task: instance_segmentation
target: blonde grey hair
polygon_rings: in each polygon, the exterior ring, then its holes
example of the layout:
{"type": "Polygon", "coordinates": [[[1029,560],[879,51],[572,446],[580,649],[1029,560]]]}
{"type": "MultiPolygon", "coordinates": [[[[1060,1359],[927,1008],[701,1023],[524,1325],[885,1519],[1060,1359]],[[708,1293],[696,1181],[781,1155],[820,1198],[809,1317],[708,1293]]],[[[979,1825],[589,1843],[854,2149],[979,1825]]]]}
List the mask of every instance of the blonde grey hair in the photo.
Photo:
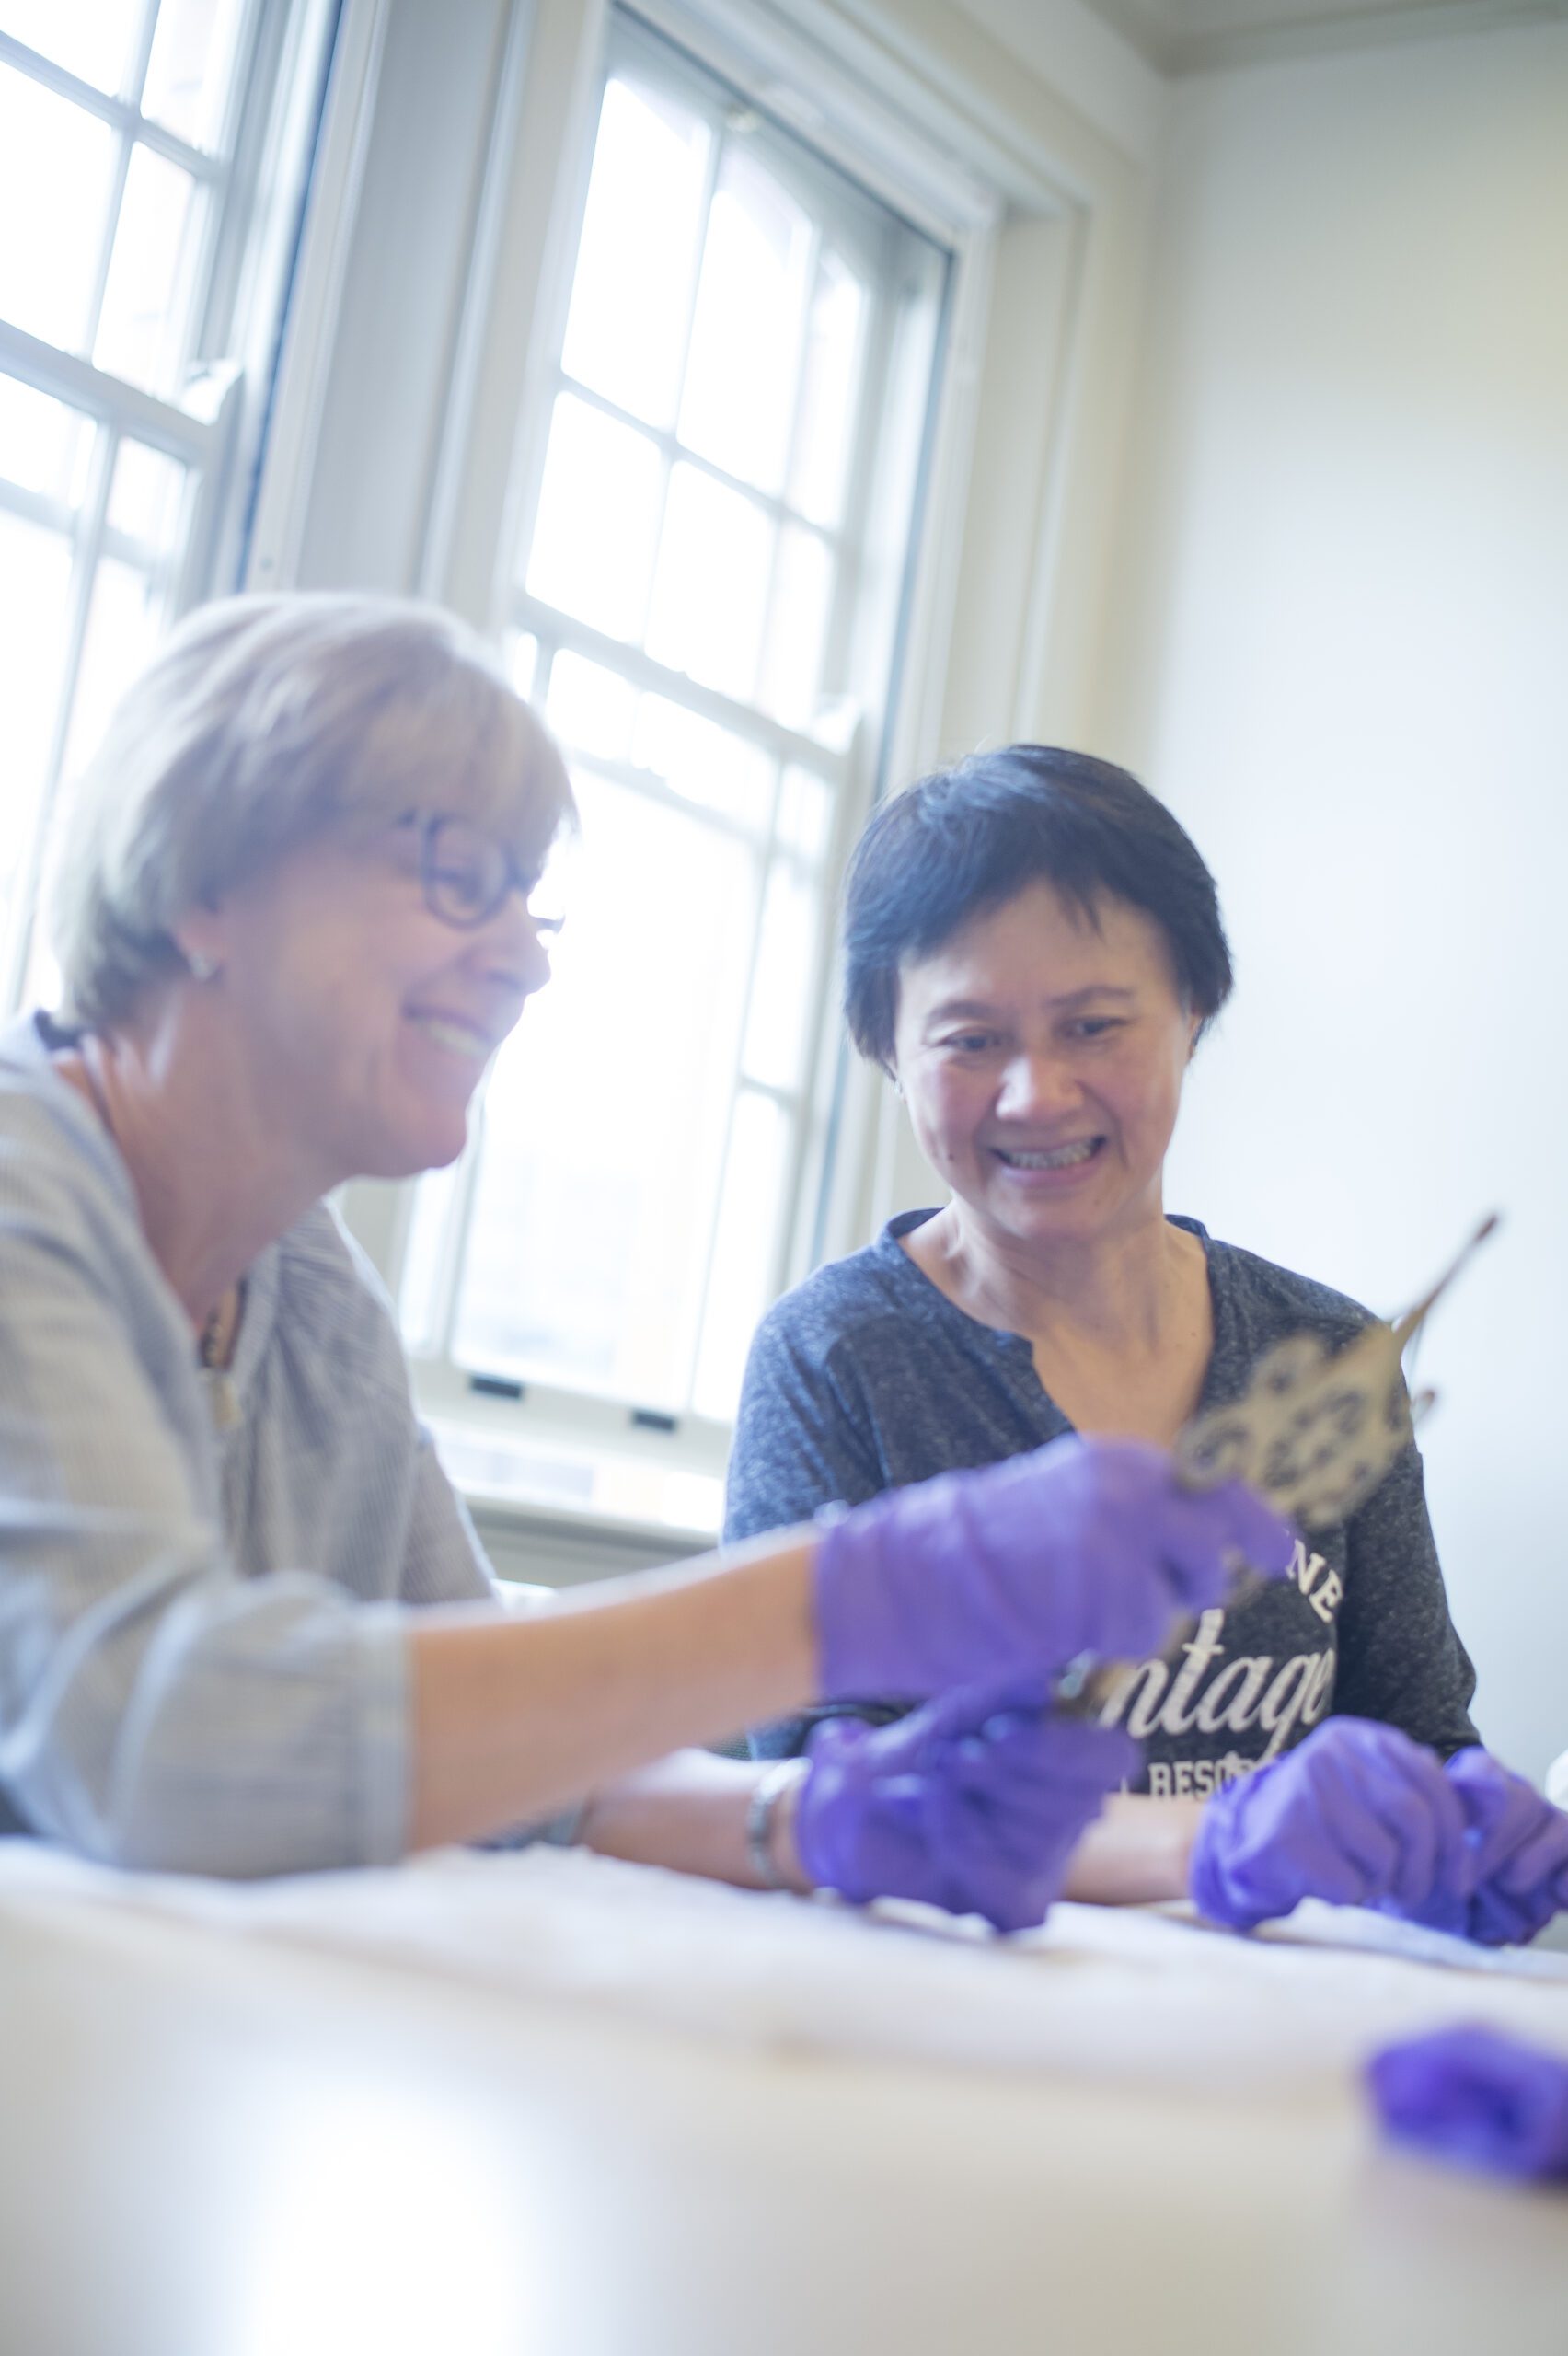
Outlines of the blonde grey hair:
{"type": "Polygon", "coordinates": [[[174,936],[179,920],[317,837],[346,826],[374,826],[417,809],[454,809],[492,826],[512,844],[525,872],[536,872],[573,809],[566,768],[553,740],[510,684],[490,647],[464,623],[433,606],[363,595],[299,594],[235,597],[213,603],[187,617],[121,701],[75,793],[55,897],[53,931],[68,1016],[93,1028],[125,1021],[152,986],[186,967],[174,936]]]}

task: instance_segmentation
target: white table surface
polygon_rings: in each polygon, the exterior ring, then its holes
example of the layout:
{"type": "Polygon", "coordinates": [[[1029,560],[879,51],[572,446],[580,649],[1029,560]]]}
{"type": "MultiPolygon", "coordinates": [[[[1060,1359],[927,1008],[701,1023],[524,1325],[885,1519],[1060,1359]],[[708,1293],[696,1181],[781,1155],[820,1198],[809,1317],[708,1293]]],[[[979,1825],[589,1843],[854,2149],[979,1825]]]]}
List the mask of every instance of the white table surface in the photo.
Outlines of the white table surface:
{"type": "Polygon", "coordinates": [[[1399,1928],[1323,1911],[1274,1940],[1236,1940],[1162,1914],[1061,1907],[1041,1938],[1017,1944],[738,1892],[559,1853],[434,1858],[409,1869],[239,1890],[99,1876],[23,1843],[0,1845],[0,2350],[6,2356],[338,2356],[529,2350],[543,2356],[768,2356],[802,2351],[1026,2350],[1203,2356],[1568,2356],[1568,2195],[1505,2188],[1431,2166],[1380,2146],[1355,2078],[1358,2058],[1382,2038],[1446,2019],[1490,2018],[1568,2051],[1568,1958],[1530,1955],[1515,1969],[1470,1969],[1452,1942],[1416,1943],[1422,1956],[1344,1948],[1343,1940],[1399,1941],[1399,1928]]]}

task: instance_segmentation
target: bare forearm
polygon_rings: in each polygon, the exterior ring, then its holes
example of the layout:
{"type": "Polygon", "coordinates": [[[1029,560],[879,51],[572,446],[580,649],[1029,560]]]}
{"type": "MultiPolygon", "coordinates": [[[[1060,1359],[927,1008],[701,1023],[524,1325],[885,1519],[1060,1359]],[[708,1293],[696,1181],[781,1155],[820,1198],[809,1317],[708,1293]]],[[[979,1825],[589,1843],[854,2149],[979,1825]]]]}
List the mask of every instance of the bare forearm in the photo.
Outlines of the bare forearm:
{"type": "Polygon", "coordinates": [[[1113,1794],[1073,1853],[1062,1895],[1068,1900],[1104,1904],[1131,1904],[1187,1897],[1191,1851],[1204,1803],[1196,1798],[1160,1799],[1132,1794],[1113,1794]]]}
{"type": "MultiPolygon", "coordinates": [[[[751,1858],[746,1831],[751,1801],[759,1781],[772,1767],[682,1750],[596,1793],[585,1812],[580,1834],[583,1845],[605,1854],[755,1888],[762,1880],[751,1858]]],[[[772,1809],[767,1849],[778,1878],[801,1893],[811,1887],[801,1870],[792,1838],[794,1787],[782,1789],[772,1809]]]]}
{"type": "Polygon", "coordinates": [[[511,1619],[490,1611],[430,1613],[410,1638],[413,1747],[410,1836],[415,1848],[479,1837],[509,1823],[548,1815],[685,1746],[720,1739],[744,1726],[796,1710],[815,1692],[815,1651],[811,1602],[811,1541],[803,1536],[662,1574],[606,1584],[536,1614],[511,1619]]]}

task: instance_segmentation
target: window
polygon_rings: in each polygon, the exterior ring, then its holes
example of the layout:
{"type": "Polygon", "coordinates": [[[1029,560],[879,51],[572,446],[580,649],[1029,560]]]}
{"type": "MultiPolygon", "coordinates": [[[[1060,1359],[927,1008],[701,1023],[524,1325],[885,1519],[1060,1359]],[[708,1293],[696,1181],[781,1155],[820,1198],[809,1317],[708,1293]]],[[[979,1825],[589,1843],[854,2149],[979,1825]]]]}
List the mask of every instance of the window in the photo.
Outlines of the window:
{"type": "Polygon", "coordinates": [[[462,1385],[579,1399],[722,1441],[756,1320],[791,1270],[791,1218],[820,1156],[825,1060],[836,1055],[836,1024],[826,1000],[834,899],[845,849],[869,803],[888,718],[948,270],[946,251],[683,52],[620,14],[613,21],[571,292],[532,466],[508,618],[513,674],[569,749],[583,826],[557,878],[565,921],[550,984],[499,1057],[465,1163],[418,1190],[399,1296],[407,1341],[451,1379],[427,1386],[437,1413],[451,1412],[462,1385]]]}
{"type": "Polygon", "coordinates": [[[44,895],[51,819],[61,786],[91,750],[114,701],[175,614],[212,586],[223,502],[235,472],[243,376],[229,352],[262,173],[260,133],[291,10],[233,0],[0,0],[0,706],[6,713],[6,788],[0,801],[0,999],[49,993],[51,977],[35,913],[44,895]]]}

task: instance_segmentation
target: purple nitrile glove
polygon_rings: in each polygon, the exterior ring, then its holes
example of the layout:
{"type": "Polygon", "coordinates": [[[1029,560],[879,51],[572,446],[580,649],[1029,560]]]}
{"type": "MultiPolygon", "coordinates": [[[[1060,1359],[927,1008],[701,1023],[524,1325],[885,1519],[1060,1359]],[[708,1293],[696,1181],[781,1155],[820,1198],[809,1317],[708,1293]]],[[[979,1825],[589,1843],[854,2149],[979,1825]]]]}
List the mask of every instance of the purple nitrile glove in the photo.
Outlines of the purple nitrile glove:
{"type": "Polygon", "coordinates": [[[1179,1487],[1168,1454],[1139,1441],[1065,1438],[1030,1453],[887,1492],[822,1527],[815,1556],[814,1593],[822,1694],[923,1696],[954,1686],[1004,1686],[1022,1677],[1050,1677],[1085,1651],[1105,1658],[1138,1657],[1162,1644],[1174,1620],[1222,1597],[1239,1557],[1258,1573],[1283,1576],[1295,1548],[1288,1526],[1237,1482],[1201,1494],[1179,1487]]]}
{"type": "Polygon", "coordinates": [[[1481,2025],[1461,2025],[1398,2043],[1375,2054],[1366,2069],[1366,2083],[1383,2126],[1400,2140],[1435,2156],[1521,2178],[1568,2181],[1568,2060],[1481,2025]]]}
{"type": "Polygon", "coordinates": [[[1189,1869],[1191,1894],[1204,1915],[1239,1930],[1289,1913],[1303,1898],[1313,1897],[1342,1905],[1389,1904],[1390,1911],[1412,1915],[1439,1894],[1464,1900],[1473,1888],[1475,1871],[1458,1796],[1435,1754],[1390,1726],[1351,1717],[1331,1718],[1284,1756],[1225,1788],[1205,1806],[1189,1869]]]}
{"type": "Polygon", "coordinates": [[[1122,1731],[1053,1718],[1041,1708],[1038,1687],[1026,1703],[1020,1692],[953,1692],[881,1729],[844,1718],[824,1721],[812,1738],[793,1827],[797,1851],[808,1878],[860,1904],[882,1895],[920,1900],[956,1914],[979,1913],[1001,1932],[1039,1924],[1061,1886],[1069,1855],[1107,1794],[1136,1770],[1138,1745],[1122,1731]]]}
{"type": "Polygon", "coordinates": [[[1467,1843],[1473,1858],[1473,1888],[1465,1895],[1439,1892],[1415,1917],[1426,1924],[1491,1946],[1519,1944],[1533,1938],[1558,1911],[1568,1908],[1568,1815],[1543,1798],[1527,1780],[1505,1768],[1480,1746],[1463,1748],[1448,1761],[1446,1772],[1464,1811],[1467,1843]]]}

